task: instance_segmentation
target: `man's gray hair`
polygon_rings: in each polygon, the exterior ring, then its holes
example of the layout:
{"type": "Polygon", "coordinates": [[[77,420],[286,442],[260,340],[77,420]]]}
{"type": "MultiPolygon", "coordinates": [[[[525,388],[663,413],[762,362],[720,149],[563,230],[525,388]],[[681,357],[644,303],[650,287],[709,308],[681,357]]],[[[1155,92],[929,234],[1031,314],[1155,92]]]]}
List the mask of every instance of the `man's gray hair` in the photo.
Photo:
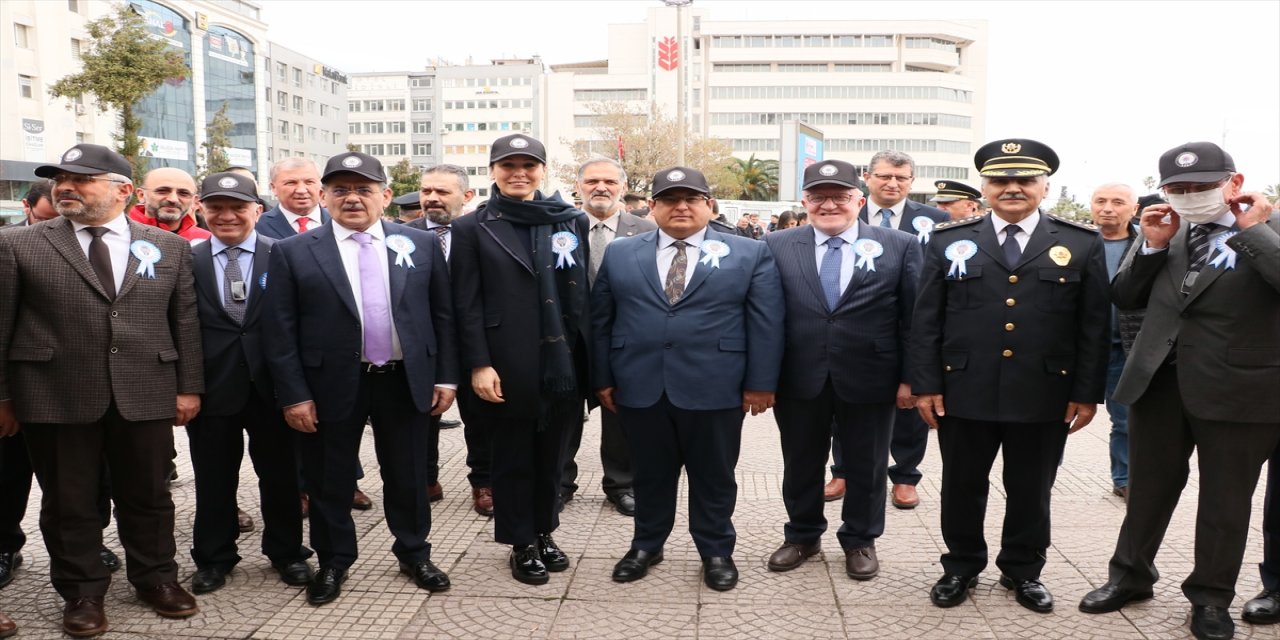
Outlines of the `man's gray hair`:
{"type": "Polygon", "coordinates": [[[454,175],[458,181],[462,192],[469,190],[469,178],[467,173],[462,167],[452,164],[438,164],[427,168],[422,171],[422,175],[433,174],[447,174],[454,175]]]}
{"type": "Polygon", "coordinates": [[[914,175],[915,167],[914,159],[909,155],[903,152],[892,150],[882,150],[873,155],[868,164],[868,172],[872,171],[878,162],[884,161],[895,167],[900,167],[905,165],[909,165],[914,175]]]}
{"type": "Polygon", "coordinates": [[[619,183],[625,186],[627,182],[627,175],[621,163],[614,159],[599,155],[591,155],[579,168],[577,175],[577,181],[581,181],[587,168],[593,165],[600,164],[607,164],[617,169],[619,176],[619,183]]]}
{"type": "Polygon", "coordinates": [[[279,171],[303,168],[308,168],[314,169],[318,177],[321,173],[317,163],[308,158],[302,157],[290,157],[279,161],[272,165],[269,174],[269,182],[274,183],[279,171]]]}

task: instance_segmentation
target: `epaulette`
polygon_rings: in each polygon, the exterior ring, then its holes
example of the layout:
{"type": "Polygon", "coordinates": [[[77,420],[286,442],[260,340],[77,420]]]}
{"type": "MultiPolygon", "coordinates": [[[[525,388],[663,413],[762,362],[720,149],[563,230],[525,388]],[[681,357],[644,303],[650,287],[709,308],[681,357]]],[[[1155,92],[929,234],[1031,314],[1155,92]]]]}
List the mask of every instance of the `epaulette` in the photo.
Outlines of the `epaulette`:
{"type": "Polygon", "coordinates": [[[982,215],[973,216],[957,220],[952,220],[936,224],[934,227],[934,231],[939,231],[975,223],[980,221],[986,216],[982,215]]]}
{"type": "Polygon", "coordinates": [[[1091,222],[1079,221],[1061,217],[1051,214],[1046,214],[1046,217],[1057,222],[1080,228],[1088,231],[1097,232],[1099,231],[1099,227],[1091,222]]]}

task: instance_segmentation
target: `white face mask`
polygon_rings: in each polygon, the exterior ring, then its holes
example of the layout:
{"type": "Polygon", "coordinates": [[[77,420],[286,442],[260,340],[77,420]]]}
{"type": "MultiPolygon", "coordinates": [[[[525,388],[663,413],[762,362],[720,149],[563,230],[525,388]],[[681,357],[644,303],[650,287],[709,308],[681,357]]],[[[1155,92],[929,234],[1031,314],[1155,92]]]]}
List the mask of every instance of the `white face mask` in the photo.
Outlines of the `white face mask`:
{"type": "Polygon", "coordinates": [[[1167,194],[1170,205],[1180,218],[1194,224],[1203,224],[1211,222],[1219,217],[1229,209],[1229,205],[1225,203],[1222,186],[1211,190],[1194,193],[1188,193],[1180,195],[1167,194]]]}

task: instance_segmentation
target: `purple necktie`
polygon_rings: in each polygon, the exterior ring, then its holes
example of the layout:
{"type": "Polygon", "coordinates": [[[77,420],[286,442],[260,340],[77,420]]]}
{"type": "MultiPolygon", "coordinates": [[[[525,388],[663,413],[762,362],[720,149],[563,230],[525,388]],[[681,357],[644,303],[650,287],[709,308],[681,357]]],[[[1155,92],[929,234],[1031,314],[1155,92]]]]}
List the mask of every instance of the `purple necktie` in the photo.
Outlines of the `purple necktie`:
{"type": "Polygon", "coordinates": [[[358,253],[363,315],[364,357],[374,365],[382,366],[392,358],[391,332],[391,318],[379,260],[386,260],[374,246],[372,242],[373,238],[369,233],[359,232],[350,236],[360,244],[358,253]]]}

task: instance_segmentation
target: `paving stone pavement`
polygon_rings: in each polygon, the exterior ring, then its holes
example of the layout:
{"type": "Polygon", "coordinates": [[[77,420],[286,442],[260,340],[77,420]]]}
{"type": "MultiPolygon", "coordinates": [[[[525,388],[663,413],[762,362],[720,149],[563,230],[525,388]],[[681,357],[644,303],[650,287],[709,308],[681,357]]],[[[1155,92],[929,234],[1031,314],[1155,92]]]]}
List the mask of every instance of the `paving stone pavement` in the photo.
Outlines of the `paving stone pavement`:
{"type": "MultiPolygon", "coordinates": [[[[430,596],[399,575],[381,510],[381,493],[371,435],[365,438],[361,453],[368,476],[360,485],[379,505],[372,511],[354,512],[362,552],[338,602],[318,608],[307,605],[301,589],[283,586],[259,553],[260,529],[240,538],[242,561],[221,591],[198,597],[201,613],[180,622],[157,617],[137,601],[120,571],[106,599],[112,638],[410,639],[463,638],[611,638],[626,639],[738,638],[1153,639],[1187,638],[1189,607],[1178,588],[1191,566],[1198,484],[1195,469],[1157,561],[1163,575],[1153,599],[1111,615],[1085,615],[1075,609],[1080,596],[1102,583],[1125,505],[1110,494],[1106,415],[1070,438],[1053,499],[1053,541],[1043,579],[1057,598],[1057,609],[1047,616],[1026,611],[996,581],[999,572],[992,565],[967,603],[946,611],[930,605],[928,590],[941,573],[939,516],[940,462],[934,441],[922,466],[921,507],[907,511],[888,508],[886,533],[876,545],[883,569],[874,581],[856,582],[846,578],[833,526],[824,538],[825,552],[785,575],[767,571],[765,561],[782,540],[781,459],[773,415],[747,418],[738,473],[739,497],[735,521],[739,536],[735,558],[742,574],[738,588],[721,594],[701,585],[699,558],[687,533],[688,519],[681,513],[661,564],[645,580],[623,585],[610,581],[611,566],[627,549],[633,521],[616,513],[599,492],[598,415],[593,413],[579,456],[581,491],[565,509],[556,539],[573,559],[572,567],[538,588],[514,582],[506,566],[507,548],[492,542],[492,521],[471,511],[462,429],[444,430],[440,441],[445,499],[433,507],[433,560],[452,577],[452,590],[430,596]]],[[[38,487],[23,525],[32,540],[23,551],[26,561],[12,584],[0,592],[0,607],[21,625],[20,639],[60,638],[61,601],[48,584],[49,561],[38,534],[38,487]]],[[[194,568],[188,554],[195,495],[185,433],[175,430],[180,478],[173,488],[178,516],[180,576],[188,583],[194,568]]],[[[1260,487],[1233,614],[1261,588],[1255,566],[1262,556],[1260,487]]],[[[989,545],[998,546],[1004,496],[998,480],[992,487],[986,527],[989,545]]],[[[243,466],[238,502],[261,524],[255,483],[247,461],[243,466]]],[[[1256,627],[1238,621],[1236,638],[1280,638],[1280,627],[1256,627]]],[[[827,519],[839,523],[839,502],[828,503],[827,519]]],[[[107,545],[120,552],[114,524],[107,532],[107,545]]]]}

